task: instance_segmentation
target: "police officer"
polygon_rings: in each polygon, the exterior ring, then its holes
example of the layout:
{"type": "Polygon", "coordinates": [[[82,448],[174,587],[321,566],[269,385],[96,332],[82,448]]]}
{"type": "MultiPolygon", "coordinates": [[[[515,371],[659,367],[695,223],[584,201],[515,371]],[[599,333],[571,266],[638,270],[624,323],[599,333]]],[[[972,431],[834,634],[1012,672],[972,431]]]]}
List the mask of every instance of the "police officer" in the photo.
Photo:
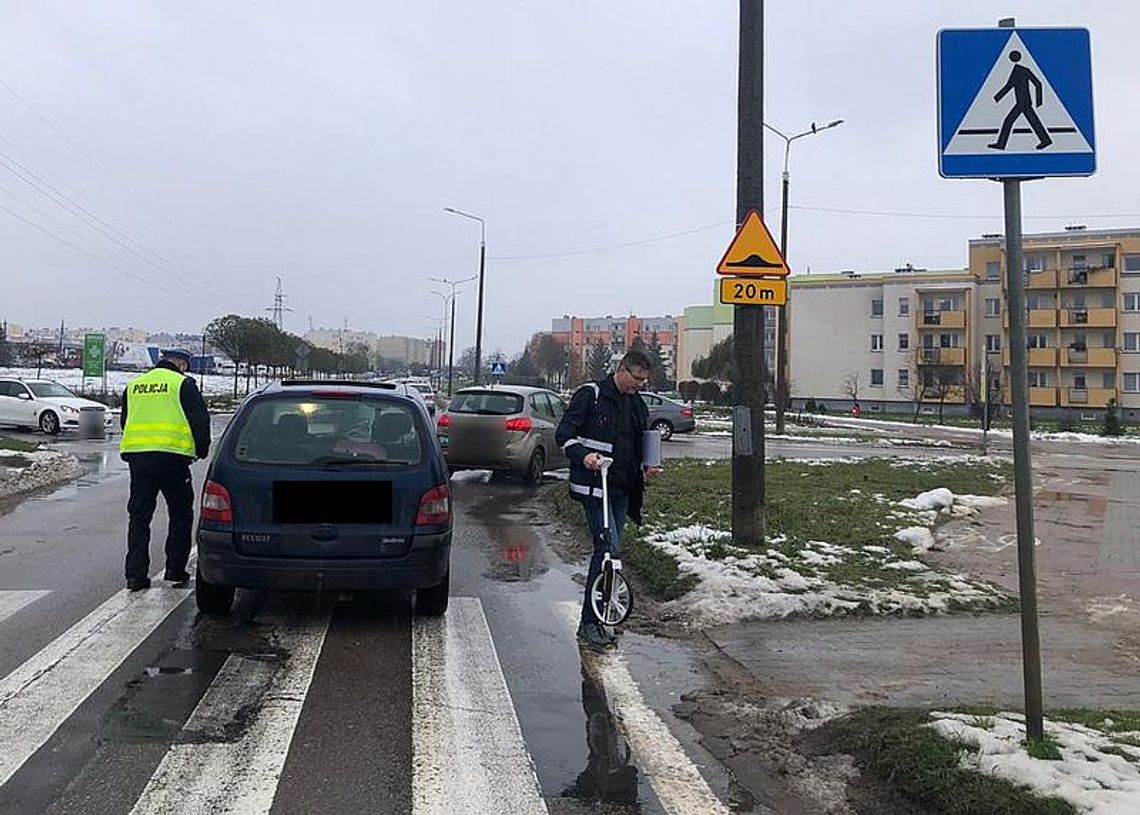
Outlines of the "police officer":
{"type": "Polygon", "coordinates": [[[185,375],[190,366],[191,354],[183,349],[166,349],[154,369],[129,381],[123,395],[120,422],[123,429],[120,451],[130,470],[129,521],[125,574],[128,590],[133,591],[149,588],[149,559],[150,525],[160,491],[167,505],[169,525],[165,548],[165,580],[184,587],[191,578],[186,568],[191,548],[194,496],[189,465],[197,458],[204,458],[209,454],[210,434],[208,409],[193,379],[185,375]]]}

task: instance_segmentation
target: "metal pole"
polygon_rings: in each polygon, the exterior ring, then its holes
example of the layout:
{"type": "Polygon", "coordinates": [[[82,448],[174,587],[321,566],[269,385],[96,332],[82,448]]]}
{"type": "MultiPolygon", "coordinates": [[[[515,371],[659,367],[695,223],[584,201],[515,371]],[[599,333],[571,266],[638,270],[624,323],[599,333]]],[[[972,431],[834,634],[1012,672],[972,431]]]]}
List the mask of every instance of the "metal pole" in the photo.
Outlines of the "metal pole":
{"type": "Polygon", "coordinates": [[[485,248],[486,250],[485,239],[482,235],[482,222],[481,225],[481,235],[477,319],[477,324],[475,354],[473,384],[479,385],[481,373],[482,339],[483,328],[484,294],[485,248]]]}
{"type": "MultiPolygon", "coordinates": [[[[734,306],[733,348],[737,374],[735,385],[734,444],[732,463],[732,533],[738,545],[761,546],[765,539],[764,427],[765,388],[764,363],[764,307],[757,305],[734,306]]],[[[738,91],[738,135],[736,221],[742,223],[749,209],[763,210],[763,0],[740,0],[738,91]]]]}
{"type": "Polygon", "coordinates": [[[1025,292],[1025,280],[1023,275],[1020,179],[1003,179],[1006,240],[1006,270],[1010,317],[1011,397],[1013,409],[1013,440],[1019,583],[1026,723],[1028,739],[1041,740],[1044,735],[1040,645],[1037,608],[1033,495],[1030,443],[1025,292]]]}
{"type": "MultiPolygon", "coordinates": [[[[789,393],[788,348],[790,333],[788,325],[789,313],[789,303],[777,307],[778,321],[777,354],[777,375],[776,432],[782,435],[785,431],[785,407],[789,393]]],[[[790,177],[787,167],[791,140],[786,142],[784,169],[782,181],[781,224],[781,255],[787,265],[788,205],[790,177]]]]}
{"type": "Polygon", "coordinates": [[[454,356],[455,328],[455,292],[453,287],[451,298],[451,311],[450,336],[448,350],[449,354],[448,363],[448,387],[447,394],[449,398],[452,396],[453,388],[454,356]]]}

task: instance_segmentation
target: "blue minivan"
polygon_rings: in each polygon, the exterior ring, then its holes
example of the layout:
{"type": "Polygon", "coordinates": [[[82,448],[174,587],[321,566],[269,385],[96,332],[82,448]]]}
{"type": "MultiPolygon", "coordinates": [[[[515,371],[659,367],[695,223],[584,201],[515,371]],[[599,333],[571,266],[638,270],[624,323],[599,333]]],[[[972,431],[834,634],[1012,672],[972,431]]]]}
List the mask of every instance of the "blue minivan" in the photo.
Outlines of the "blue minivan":
{"type": "Polygon", "coordinates": [[[243,401],[216,448],[203,490],[197,536],[198,557],[195,590],[198,609],[205,614],[226,614],[232,606],[235,588],[314,591],[414,589],[418,614],[441,616],[448,606],[452,512],[447,471],[432,421],[422,402],[382,384],[312,380],[288,380],[268,385],[243,401]]]}

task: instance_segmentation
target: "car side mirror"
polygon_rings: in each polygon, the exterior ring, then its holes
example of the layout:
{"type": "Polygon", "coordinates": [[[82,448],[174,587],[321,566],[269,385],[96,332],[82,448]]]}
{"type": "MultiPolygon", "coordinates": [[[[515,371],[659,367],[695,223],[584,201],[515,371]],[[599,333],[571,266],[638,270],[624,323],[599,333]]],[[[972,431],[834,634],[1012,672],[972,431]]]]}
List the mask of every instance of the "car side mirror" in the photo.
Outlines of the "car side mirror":
{"type": "Polygon", "coordinates": [[[17,394],[17,397],[24,400],[31,400],[32,396],[25,391],[17,394]]]}

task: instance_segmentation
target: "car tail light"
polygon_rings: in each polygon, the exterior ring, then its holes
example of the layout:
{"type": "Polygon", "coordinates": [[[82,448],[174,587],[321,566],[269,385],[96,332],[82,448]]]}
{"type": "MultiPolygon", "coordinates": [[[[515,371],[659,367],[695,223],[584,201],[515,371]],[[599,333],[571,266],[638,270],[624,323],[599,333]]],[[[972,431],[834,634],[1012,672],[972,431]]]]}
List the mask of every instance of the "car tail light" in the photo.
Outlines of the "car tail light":
{"type": "Polygon", "coordinates": [[[437,421],[437,428],[441,430],[448,429],[451,423],[451,418],[449,414],[445,413],[440,415],[437,421]]]}
{"type": "Polygon", "coordinates": [[[215,481],[207,481],[204,487],[201,505],[201,519],[211,521],[223,523],[233,523],[233,508],[231,495],[225,487],[215,481]]]}
{"type": "Polygon", "coordinates": [[[686,418],[690,418],[693,417],[693,409],[690,407],[684,407],[681,411],[681,415],[686,418]]]}
{"type": "Polygon", "coordinates": [[[449,491],[446,485],[439,485],[427,491],[421,498],[415,524],[431,526],[448,524],[451,520],[451,503],[449,491]]]}
{"type": "Polygon", "coordinates": [[[511,431],[529,432],[533,428],[533,424],[531,418],[527,416],[520,416],[511,418],[506,420],[505,425],[506,430],[511,431]]]}

